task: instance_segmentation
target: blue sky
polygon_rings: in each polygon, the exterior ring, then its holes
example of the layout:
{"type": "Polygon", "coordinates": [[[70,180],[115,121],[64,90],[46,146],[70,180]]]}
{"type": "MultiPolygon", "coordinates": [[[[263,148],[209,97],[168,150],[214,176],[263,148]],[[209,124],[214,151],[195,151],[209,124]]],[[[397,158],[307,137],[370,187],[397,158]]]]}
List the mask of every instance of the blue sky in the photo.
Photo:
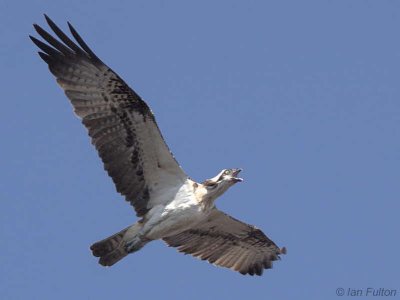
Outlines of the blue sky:
{"type": "Polygon", "coordinates": [[[355,1],[1,1],[0,6],[0,59],[2,91],[0,116],[1,152],[0,194],[2,205],[0,212],[0,293],[4,299],[130,299],[145,297],[149,299],[201,299],[337,299],[335,289],[391,288],[400,293],[399,230],[400,192],[400,3],[396,1],[355,1]],[[280,246],[288,247],[288,254],[261,277],[245,277],[181,254],[157,241],[109,269],[99,266],[88,248],[90,244],[135,222],[133,210],[116,192],[87,136],[86,131],[74,116],[70,105],[28,38],[33,32],[32,23],[46,25],[42,13],[47,13],[62,29],[70,21],[102,60],[120,74],[151,106],[167,142],[186,172],[198,182],[213,176],[222,168],[242,167],[245,181],[228,191],[218,202],[219,208],[244,221],[256,225],[280,246]]]}

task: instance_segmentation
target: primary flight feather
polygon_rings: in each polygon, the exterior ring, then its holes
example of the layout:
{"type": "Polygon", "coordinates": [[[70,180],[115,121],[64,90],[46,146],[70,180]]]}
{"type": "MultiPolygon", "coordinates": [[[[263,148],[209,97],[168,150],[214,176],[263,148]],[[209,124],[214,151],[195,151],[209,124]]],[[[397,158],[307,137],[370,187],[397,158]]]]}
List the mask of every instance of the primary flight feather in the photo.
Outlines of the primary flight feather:
{"type": "Polygon", "coordinates": [[[281,249],[260,230],[233,218],[217,209],[214,204],[215,200],[236,183],[242,181],[238,176],[240,169],[224,169],[216,176],[201,183],[197,183],[189,178],[176,161],[165,142],[148,105],[111,69],[100,60],[87,45],[69,22],[69,28],[76,42],[70,39],[49,17],[45,16],[47,23],[58,38],[58,40],[35,23],[34,28],[45,42],[30,36],[31,40],[40,48],[39,56],[43,59],[71,102],[76,114],[88,130],[92,143],[96,148],[104,164],[105,169],[114,182],[117,190],[133,205],[140,220],[134,224],[111,236],[92,245],[91,249],[101,265],[111,266],[129,254],[137,251],[152,240],[162,239],[170,246],[216,265],[229,268],[244,274],[261,275],[264,269],[272,268],[272,261],[279,259],[279,255],[286,252],[285,248],[281,249]]]}

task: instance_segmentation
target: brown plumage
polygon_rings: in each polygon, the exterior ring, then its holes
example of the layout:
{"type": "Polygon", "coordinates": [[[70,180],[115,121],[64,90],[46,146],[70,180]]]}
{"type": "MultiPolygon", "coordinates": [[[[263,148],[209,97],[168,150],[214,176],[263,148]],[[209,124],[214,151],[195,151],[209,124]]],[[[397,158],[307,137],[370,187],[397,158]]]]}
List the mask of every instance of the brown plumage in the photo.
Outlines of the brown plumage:
{"type": "Polygon", "coordinates": [[[163,239],[170,247],[177,247],[179,251],[191,255],[219,266],[229,268],[238,271],[242,274],[257,275],[262,275],[264,269],[272,268],[272,262],[279,259],[279,254],[286,254],[286,248],[281,249],[260,230],[255,227],[240,221],[214,208],[207,221],[196,227],[175,235],[163,239]]]}
{"type": "Polygon", "coordinates": [[[99,257],[99,263],[104,266],[111,266],[129,254],[125,248],[125,241],[122,239],[128,228],[127,228],[103,240],[97,242],[93,244],[90,248],[94,256],[99,257]]]}
{"type": "Polygon", "coordinates": [[[261,275],[264,269],[272,268],[272,262],[279,259],[279,255],[287,253],[284,248],[280,249],[261,230],[237,220],[216,209],[215,200],[242,179],[237,177],[241,169],[224,169],[216,176],[201,183],[193,182],[181,168],[169,150],[156,123],[155,118],[147,104],[112,70],[99,59],[87,45],[73,27],[67,23],[76,43],[68,37],[45,15],[48,24],[58,38],[55,38],[39,26],[33,25],[36,31],[47,44],[33,37],[29,37],[40,49],[39,55],[44,60],[69,99],[77,116],[81,119],[104,164],[105,169],[114,182],[117,190],[133,205],[138,216],[142,217],[140,221],[109,237],[93,244],[90,248],[102,266],[112,266],[130,253],[137,251],[152,240],[163,239],[169,246],[177,247],[179,251],[189,254],[219,266],[226,267],[244,274],[261,275]]]}
{"type": "Polygon", "coordinates": [[[79,46],[60,30],[56,24],[49,18],[45,16],[47,22],[56,35],[63,43],[59,41],[38,25],[34,25],[35,30],[48,44],[44,43],[30,35],[30,39],[43,51],[38,54],[48,65],[50,71],[57,79],[58,84],[63,88],[72,105],[76,114],[88,130],[89,135],[103,162],[106,170],[115,183],[117,191],[123,195],[134,206],[138,216],[144,216],[148,210],[148,203],[151,196],[150,186],[157,178],[152,178],[148,174],[157,174],[159,169],[164,169],[171,173],[182,174],[180,180],[187,178],[179,166],[166,145],[150,109],[137,93],[130,88],[116,73],[101,61],[86,44],[71,24],[68,23],[69,29],[79,46]],[[154,136],[153,144],[149,145],[147,141],[149,136],[154,136]],[[147,175],[144,170],[148,170],[147,175]]]}

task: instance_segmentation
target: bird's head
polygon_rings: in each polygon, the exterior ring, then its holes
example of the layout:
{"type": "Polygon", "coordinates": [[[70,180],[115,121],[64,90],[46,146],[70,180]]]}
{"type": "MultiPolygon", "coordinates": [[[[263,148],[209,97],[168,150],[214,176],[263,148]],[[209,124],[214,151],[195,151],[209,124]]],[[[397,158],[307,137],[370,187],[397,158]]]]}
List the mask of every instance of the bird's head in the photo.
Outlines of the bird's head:
{"type": "Polygon", "coordinates": [[[206,189],[208,197],[215,199],[220,196],[229,188],[235,184],[235,183],[243,181],[243,179],[236,176],[243,170],[238,168],[236,169],[225,169],[221,171],[218,175],[210,179],[205,180],[202,184],[206,189]]]}

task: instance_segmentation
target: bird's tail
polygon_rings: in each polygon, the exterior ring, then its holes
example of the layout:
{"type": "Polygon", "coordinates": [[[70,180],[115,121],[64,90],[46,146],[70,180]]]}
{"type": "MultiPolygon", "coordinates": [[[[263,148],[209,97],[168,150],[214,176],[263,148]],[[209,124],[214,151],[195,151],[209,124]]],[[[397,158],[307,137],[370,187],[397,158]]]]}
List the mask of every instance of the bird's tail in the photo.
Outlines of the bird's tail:
{"type": "Polygon", "coordinates": [[[142,224],[138,222],[138,223],[126,228],[119,232],[107,238],[97,242],[93,244],[90,248],[94,256],[99,257],[99,263],[104,266],[112,266],[130,253],[134,252],[142,248],[149,240],[143,240],[137,237],[138,232],[142,226],[142,224]]]}

